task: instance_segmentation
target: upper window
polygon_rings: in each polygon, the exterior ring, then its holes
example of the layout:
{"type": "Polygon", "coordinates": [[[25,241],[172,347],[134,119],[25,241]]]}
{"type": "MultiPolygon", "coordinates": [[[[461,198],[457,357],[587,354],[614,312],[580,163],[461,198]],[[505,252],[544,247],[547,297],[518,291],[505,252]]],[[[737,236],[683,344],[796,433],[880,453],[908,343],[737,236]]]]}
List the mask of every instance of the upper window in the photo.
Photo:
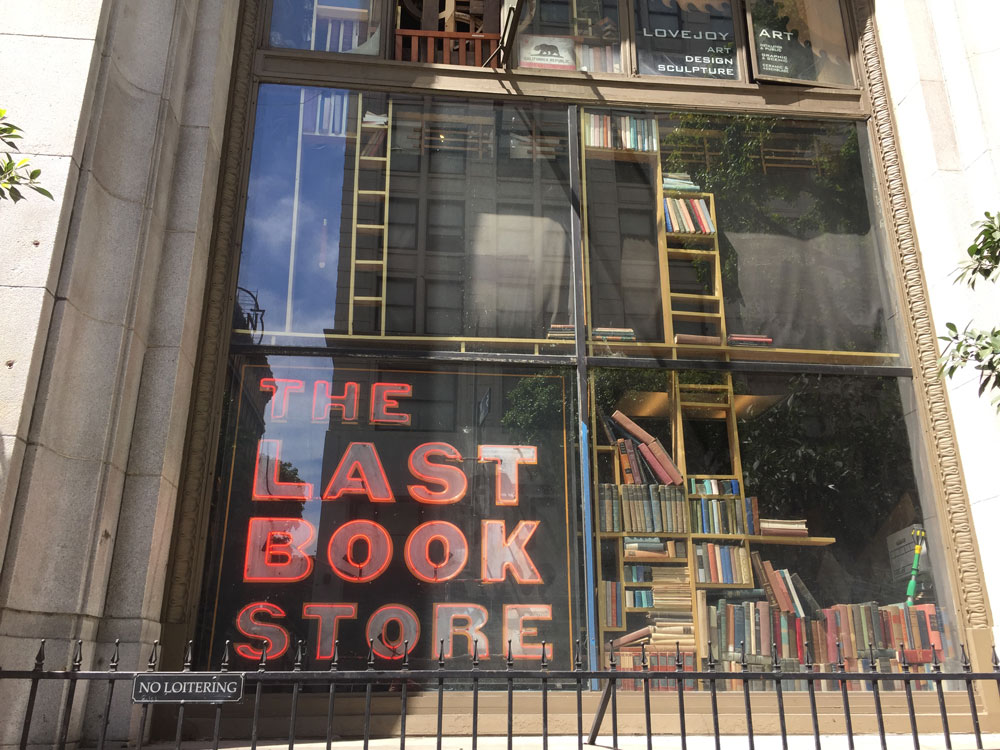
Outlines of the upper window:
{"type": "Polygon", "coordinates": [[[570,201],[567,110],[528,103],[480,102],[264,84],[260,92],[239,279],[241,294],[237,329],[266,344],[314,344],[346,338],[409,345],[434,337],[438,348],[480,346],[529,351],[540,343],[559,354],[573,341],[545,341],[548,331],[572,325],[570,291],[570,201]]]}
{"type": "Polygon", "coordinates": [[[852,86],[854,82],[845,35],[845,23],[839,3],[828,0],[748,0],[748,10],[753,36],[752,52],[757,78],[835,86],[852,86]]]}
{"type": "Polygon", "coordinates": [[[839,0],[746,0],[742,3],[722,0],[520,0],[396,0],[392,12],[392,39],[383,44],[380,31],[390,13],[381,0],[275,0],[271,26],[271,46],[389,56],[393,60],[481,67],[513,67],[524,72],[564,70],[600,75],[617,73],[718,80],[748,80],[750,68],[757,79],[838,87],[854,87],[844,14],[839,0]]]}

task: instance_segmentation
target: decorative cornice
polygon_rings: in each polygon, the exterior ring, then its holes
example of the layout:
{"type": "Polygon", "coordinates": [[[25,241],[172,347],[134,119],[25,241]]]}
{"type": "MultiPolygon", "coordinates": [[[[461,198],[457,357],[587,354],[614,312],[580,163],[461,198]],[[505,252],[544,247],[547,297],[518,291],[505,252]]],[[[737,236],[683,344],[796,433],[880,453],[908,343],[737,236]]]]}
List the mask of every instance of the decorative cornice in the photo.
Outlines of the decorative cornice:
{"type": "Polygon", "coordinates": [[[236,264],[235,239],[241,203],[240,195],[245,149],[253,91],[251,74],[257,33],[258,0],[244,0],[241,5],[232,74],[227,126],[216,215],[216,228],[211,251],[194,392],[174,533],[171,571],[166,599],[165,618],[167,623],[187,624],[195,606],[201,574],[199,563],[202,557],[203,530],[211,494],[211,480],[217,443],[221,395],[220,383],[224,375],[230,325],[232,273],[236,264]]]}
{"type": "Polygon", "coordinates": [[[956,441],[943,383],[939,375],[937,341],[931,318],[928,294],[923,276],[895,133],[891,105],[880,58],[873,10],[868,0],[855,0],[856,17],[859,24],[860,51],[872,109],[872,128],[875,138],[875,156],[882,171],[887,198],[887,207],[892,227],[897,269],[899,273],[916,355],[915,379],[933,448],[930,456],[944,511],[942,529],[949,537],[954,554],[957,603],[963,626],[970,628],[985,628],[990,626],[981,565],[972,526],[970,506],[962,475],[956,441]]]}

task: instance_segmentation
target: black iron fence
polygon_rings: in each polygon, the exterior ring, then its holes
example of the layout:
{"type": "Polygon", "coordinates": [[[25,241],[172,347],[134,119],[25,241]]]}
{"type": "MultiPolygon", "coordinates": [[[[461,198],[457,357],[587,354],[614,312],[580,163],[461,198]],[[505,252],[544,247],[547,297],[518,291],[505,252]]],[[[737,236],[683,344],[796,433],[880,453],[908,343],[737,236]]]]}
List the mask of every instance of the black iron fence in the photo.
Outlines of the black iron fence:
{"type": "Polygon", "coordinates": [[[30,670],[0,670],[0,687],[23,689],[23,716],[8,715],[8,728],[20,720],[20,746],[52,744],[62,750],[69,744],[106,746],[113,707],[129,696],[124,711],[139,714],[131,733],[138,750],[149,740],[152,712],[160,711],[160,741],[172,739],[177,749],[193,735],[217,749],[222,740],[240,740],[255,749],[260,740],[275,738],[273,714],[269,729],[262,733],[261,711],[268,698],[280,693],[279,711],[290,750],[299,742],[325,739],[327,750],[346,735],[362,738],[364,750],[380,731],[373,722],[375,700],[393,705],[392,734],[404,750],[409,736],[435,736],[438,750],[446,737],[466,737],[474,750],[483,736],[504,736],[509,750],[518,736],[533,736],[547,750],[551,736],[575,735],[577,748],[609,741],[615,749],[624,735],[645,737],[646,750],[652,750],[655,736],[676,735],[683,750],[692,734],[714,736],[714,747],[719,750],[726,735],[737,734],[753,750],[762,722],[787,750],[790,734],[810,734],[817,750],[831,733],[854,750],[856,734],[877,734],[882,748],[887,748],[887,718],[891,719],[897,735],[906,722],[913,748],[921,748],[921,734],[932,734],[951,750],[953,735],[960,733],[983,749],[981,715],[989,719],[988,730],[1000,726],[996,709],[986,710],[987,704],[1000,705],[1000,663],[994,650],[992,672],[974,672],[963,647],[960,671],[945,671],[935,652],[930,671],[916,672],[901,658],[899,672],[880,672],[874,652],[867,671],[846,671],[842,658],[831,671],[817,671],[807,647],[804,671],[785,671],[776,658],[770,671],[752,671],[744,656],[739,671],[720,671],[710,656],[702,670],[686,669],[679,657],[675,672],[652,671],[643,648],[639,671],[620,671],[613,652],[608,669],[584,669],[578,641],[572,669],[552,670],[543,657],[537,669],[517,668],[509,652],[502,669],[483,669],[476,655],[465,669],[448,668],[440,656],[434,669],[410,669],[405,655],[393,670],[377,669],[371,644],[363,669],[342,669],[336,645],[329,671],[303,670],[303,644],[300,640],[291,670],[270,670],[264,654],[255,671],[232,670],[228,640],[218,670],[193,671],[189,643],[181,672],[158,672],[159,646],[155,643],[145,671],[120,671],[117,643],[106,671],[83,671],[82,643],[77,641],[70,670],[46,670],[43,640],[30,670]],[[69,736],[73,718],[82,712],[79,692],[88,690],[88,706],[101,706],[95,737],[69,736]],[[445,728],[445,705],[460,687],[471,726],[445,728]],[[415,696],[432,706],[432,714],[424,711],[422,729],[408,732],[407,719],[415,696]],[[59,704],[38,720],[38,694],[56,682],[59,704]],[[535,724],[525,731],[515,699],[528,696],[535,724]],[[857,730],[854,722],[861,705],[876,732],[857,730]],[[551,727],[550,698],[560,696],[560,726],[551,727]],[[157,684],[173,690],[172,705],[163,705],[157,684]],[[795,702],[795,726],[788,727],[789,698],[795,702]],[[804,688],[791,697],[786,687],[792,681],[804,688]],[[480,719],[488,713],[492,725],[484,731],[480,719]],[[224,731],[227,714],[240,718],[224,731]],[[479,701],[490,695],[490,707],[484,712],[479,701]],[[669,733],[660,726],[665,716],[671,720],[669,733]],[[495,722],[505,708],[505,729],[495,722]],[[888,707],[882,704],[889,689],[893,698],[888,707]],[[311,720],[306,729],[300,720],[306,712],[311,720]],[[689,728],[694,712],[700,729],[689,728]],[[164,719],[173,725],[172,733],[163,730],[164,719]],[[630,720],[622,726],[623,704],[630,720]],[[574,727],[564,721],[571,713],[574,727]]]}

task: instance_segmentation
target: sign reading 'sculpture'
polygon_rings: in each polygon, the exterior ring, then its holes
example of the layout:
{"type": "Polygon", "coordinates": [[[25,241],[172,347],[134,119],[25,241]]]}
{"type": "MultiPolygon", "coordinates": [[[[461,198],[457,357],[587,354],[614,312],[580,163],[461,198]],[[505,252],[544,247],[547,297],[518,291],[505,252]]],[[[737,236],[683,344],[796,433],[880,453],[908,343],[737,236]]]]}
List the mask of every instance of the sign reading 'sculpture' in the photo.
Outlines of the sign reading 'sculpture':
{"type": "Polygon", "coordinates": [[[330,661],[339,640],[341,656],[360,656],[370,645],[377,658],[390,660],[470,657],[540,659],[544,640],[547,659],[570,654],[569,554],[564,419],[554,420],[549,441],[513,442],[500,414],[482,414],[483,394],[524,379],[520,376],[394,371],[337,370],[338,377],[317,377],[317,370],[247,366],[243,372],[213,626],[233,639],[235,653],[245,660],[280,659],[300,637],[307,643],[307,658],[330,661]]]}

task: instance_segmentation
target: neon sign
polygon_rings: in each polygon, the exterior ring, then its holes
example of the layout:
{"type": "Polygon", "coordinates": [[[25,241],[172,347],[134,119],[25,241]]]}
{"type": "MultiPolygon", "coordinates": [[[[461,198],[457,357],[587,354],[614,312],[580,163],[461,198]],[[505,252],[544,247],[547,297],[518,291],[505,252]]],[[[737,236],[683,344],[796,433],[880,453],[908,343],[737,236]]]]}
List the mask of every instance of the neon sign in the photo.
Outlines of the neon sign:
{"type": "MultiPolygon", "coordinates": [[[[441,392],[435,373],[399,371],[366,381],[367,371],[352,371],[352,379],[338,380],[304,367],[277,374],[270,367],[246,366],[236,426],[212,627],[233,640],[236,653],[245,660],[282,659],[299,638],[306,640],[308,657],[320,662],[334,658],[334,643],[340,641],[340,655],[366,653],[369,642],[376,658],[396,662],[408,653],[414,659],[496,658],[541,659],[544,640],[547,659],[570,656],[572,638],[570,522],[566,489],[565,420],[553,422],[551,441],[514,442],[499,413],[478,419],[480,396],[457,376],[460,405],[420,399],[424,392],[441,392]],[[451,430],[440,429],[443,411],[455,416],[451,430]]],[[[497,387],[496,379],[526,376],[481,375],[497,387]]]]}

